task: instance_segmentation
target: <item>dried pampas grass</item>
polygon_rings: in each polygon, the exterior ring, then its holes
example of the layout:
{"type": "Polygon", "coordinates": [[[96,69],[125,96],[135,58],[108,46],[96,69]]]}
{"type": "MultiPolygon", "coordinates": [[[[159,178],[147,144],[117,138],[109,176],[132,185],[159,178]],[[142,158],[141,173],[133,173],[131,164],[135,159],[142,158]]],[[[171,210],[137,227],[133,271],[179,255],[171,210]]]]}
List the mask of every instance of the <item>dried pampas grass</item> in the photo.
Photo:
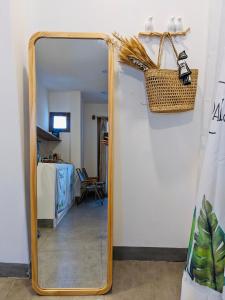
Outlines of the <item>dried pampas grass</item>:
{"type": "Polygon", "coordinates": [[[113,35],[117,40],[120,44],[120,52],[119,54],[120,62],[126,64],[144,72],[152,68],[157,68],[157,66],[151,59],[147,53],[144,47],[137,37],[125,38],[121,36],[117,33],[113,33],[113,35]]]}

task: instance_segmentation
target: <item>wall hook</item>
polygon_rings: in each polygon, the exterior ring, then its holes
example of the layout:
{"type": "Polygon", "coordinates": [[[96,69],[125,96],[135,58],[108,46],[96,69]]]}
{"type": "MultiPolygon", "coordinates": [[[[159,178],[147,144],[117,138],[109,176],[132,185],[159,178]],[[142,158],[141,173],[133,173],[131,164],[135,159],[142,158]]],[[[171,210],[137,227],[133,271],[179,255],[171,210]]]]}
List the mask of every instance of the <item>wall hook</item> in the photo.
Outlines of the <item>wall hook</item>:
{"type": "Polygon", "coordinates": [[[169,21],[168,24],[168,32],[176,32],[176,29],[175,18],[176,17],[172,16],[169,21]]]}
{"type": "Polygon", "coordinates": [[[183,25],[182,18],[179,16],[176,21],[175,25],[176,27],[176,31],[183,31],[183,25]]]}
{"type": "Polygon", "coordinates": [[[153,17],[151,16],[149,16],[146,21],[145,24],[145,30],[146,32],[150,32],[153,31],[153,17]]]}
{"type": "MultiPolygon", "coordinates": [[[[161,37],[163,35],[168,34],[168,32],[139,32],[138,35],[141,36],[151,37],[152,36],[161,37]]],[[[173,32],[169,32],[171,36],[186,36],[187,33],[190,32],[190,28],[189,26],[186,30],[182,31],[173,32]]]]}

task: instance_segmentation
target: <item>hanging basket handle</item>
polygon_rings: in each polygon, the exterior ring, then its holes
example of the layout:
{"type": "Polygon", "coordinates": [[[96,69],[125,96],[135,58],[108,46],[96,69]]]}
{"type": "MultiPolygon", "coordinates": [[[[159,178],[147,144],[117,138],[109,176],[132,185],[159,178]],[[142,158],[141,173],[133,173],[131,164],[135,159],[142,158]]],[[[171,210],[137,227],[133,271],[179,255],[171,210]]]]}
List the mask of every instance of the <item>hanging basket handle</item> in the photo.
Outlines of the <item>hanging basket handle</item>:
{"type": "Polygon", "coordinates": [[[162,56],[164,42],[166,38],[168,38],[173,48],[176,58],[178,59],[178,53],[176,49],[173,41],[172,38],[171,34],[168,32],[164,32],[166,33],[163,33],[160,39],[159,50],[158,54],[158,58],[157,65],[158,69],[160,69],[162,56]]]}

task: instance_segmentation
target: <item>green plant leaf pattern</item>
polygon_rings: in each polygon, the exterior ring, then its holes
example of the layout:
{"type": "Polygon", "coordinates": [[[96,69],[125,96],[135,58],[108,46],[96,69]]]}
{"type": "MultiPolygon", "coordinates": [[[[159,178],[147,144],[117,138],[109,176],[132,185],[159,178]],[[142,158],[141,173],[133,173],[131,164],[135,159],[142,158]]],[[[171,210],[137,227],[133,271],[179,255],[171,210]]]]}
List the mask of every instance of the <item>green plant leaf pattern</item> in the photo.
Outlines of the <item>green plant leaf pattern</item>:
{"type": "MultiPolygon", "coordinates": [[[[223,231],[219,225],[216,215],[213,211],[212,205],[207,201],[204,195],[202,202],[202,207],[200,210],[199,215],[197,219],[197,230],[192,228],[195,227],[195,221],[193,219],[191,236],[189,245],[188,258],[187,270],[191,278],[198,283],[213,289],[221,293],[223,292],[224,278],[225,256],[225,235],[223,231]]],[[[196,211],[193,216],[196,220],[196,211]]]]}
{"type": "Polygon", "coordinates": [[[190,237],[189,241],[187,257],[187,263],[186,270],[187,270],[189,274],[193,281],[193,278],[194,280],[192,273],[193,272],[189,272],[189,268],[188,265],[190,261],[191,254],[192,254],[194,238],[195,233],[196,221],[196,207],[195,207],[193,215],[192,222],[190,237]]]}

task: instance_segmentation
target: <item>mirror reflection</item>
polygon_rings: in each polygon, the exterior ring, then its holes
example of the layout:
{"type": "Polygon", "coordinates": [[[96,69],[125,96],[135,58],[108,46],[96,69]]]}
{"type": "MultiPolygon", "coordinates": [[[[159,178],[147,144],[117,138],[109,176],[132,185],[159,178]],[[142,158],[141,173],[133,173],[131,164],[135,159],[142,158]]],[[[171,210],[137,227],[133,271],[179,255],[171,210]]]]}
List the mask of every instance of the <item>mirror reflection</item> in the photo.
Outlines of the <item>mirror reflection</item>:
{"type": "Polygon", "coordinates": [[[96,288],[103,287],[107,281],[107,234],[108,146],[108,51],[107,43],[102,40],[90,39],[42,38],[37,41],[35,46],[36,64],[36,96],[37,146],[37,193],[38,255],[38,283],[41,288],[96,288]]]}

